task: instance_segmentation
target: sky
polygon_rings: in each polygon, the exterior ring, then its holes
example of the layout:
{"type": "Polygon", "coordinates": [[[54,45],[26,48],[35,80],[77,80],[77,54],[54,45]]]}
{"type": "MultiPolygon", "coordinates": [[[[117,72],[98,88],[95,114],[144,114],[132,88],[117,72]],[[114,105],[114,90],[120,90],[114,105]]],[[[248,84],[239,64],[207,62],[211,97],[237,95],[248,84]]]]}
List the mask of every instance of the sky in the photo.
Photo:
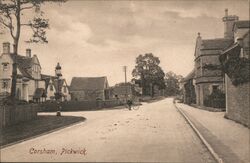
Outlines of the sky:
{"type": "MultiPolygon", "coordinates": [[[[107,76],[110,86],[124,81],[123,65],[128,67],[127,76],[129,80],[132,78],[131,72],[135,65],[135,60],[138,55],[148,53],[152,53],[160,59],[160,65],[165,72],[172,71],[177,74],[185,76],[193,69],[194,63],[194,50],[198,31],[203,39],[223,38],[224,27],[222,19],[226,7],[229,11],[229,15],[235,15],[239,16],[240,20],[249,20],[249,0],[229,0],[219,1],[197,0],[175,1],[171,0],[159,1],[130,1],[126,0],[120,1],[90,1],[70,0],[63,4],[48,3],[42,6],[42,10],[45,12],[44,17],[49,18],[50,28],[47,32],[48,44],[28,44],[23,41],[29,39],[31,35],[30,29],[22,28],[22,32],[20,40],[19,51],[20,55],[25,55],[25,48],[32,48],[32,53],[38,56],[42,69],[43,74],[54,75],[54,71],[57,61],[61,63],[63,76],[69,85],[73,77],[88,77],[107,76]]],[[[0,36],[0,43],[8,41],[12,43],[8,32],[0,36]]],[[[32,16],[32,12],[28,12],[23,15],[22,21],[25,22],[32,16]]],[[[2,46],[0,47],[0,53],[2,53],[2,46]]]]}

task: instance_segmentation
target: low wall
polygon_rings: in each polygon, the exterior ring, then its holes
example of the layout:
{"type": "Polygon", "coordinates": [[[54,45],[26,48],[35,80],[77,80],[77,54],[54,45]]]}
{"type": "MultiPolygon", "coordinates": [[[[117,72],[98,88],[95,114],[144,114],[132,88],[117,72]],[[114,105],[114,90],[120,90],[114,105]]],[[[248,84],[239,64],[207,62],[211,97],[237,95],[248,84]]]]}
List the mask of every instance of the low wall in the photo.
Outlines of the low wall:
{"type": "Polygon", "coordinates": [[[10,126],[16,124],[20,122],[28,121],[36,118],[37,116],[38,109],[38,105],[32,104],[26,104],[28,105],[23,105],[9,106],[1,105],[0,108],[0,128],[4,128],[8,126],[10,126]]]}
{"type": "Polygon", "coordinates": [[[250,82],[241,85],[235,86],[233,85],[231,81],[227,76],[226,78],[226,112],[225,117],[240,123],[245,125],[246,126],[250,127],[250,86],[250,82]]]}
{"type": "MultiPolygon", "coordinates": [[[[62,102],[60,103],[61,111],[80,111],[95,110],[104,108],[108,108],[118,106],[123,104],[118,100],[107,100],[105,101],[68,101],[62,102]]],[[[55,102],[43,102],[45,103],[41,103],[40,106],[39,111],[42,112],[53,112],[58,110],[58,104],[55,102]]]]}

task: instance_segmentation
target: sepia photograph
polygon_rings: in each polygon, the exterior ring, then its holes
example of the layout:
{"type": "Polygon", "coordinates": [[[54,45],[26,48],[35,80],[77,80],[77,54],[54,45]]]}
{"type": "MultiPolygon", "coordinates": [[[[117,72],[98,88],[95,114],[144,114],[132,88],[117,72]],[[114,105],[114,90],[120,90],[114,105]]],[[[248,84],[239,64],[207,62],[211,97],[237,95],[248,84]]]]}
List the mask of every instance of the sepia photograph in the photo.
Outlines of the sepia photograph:
{"type": "Polygon", "coordinates": [[[250,163],[250,25],[250,0],[244,0],[0,0],[0,162],[118,162],[211,163],[250,163]]]}

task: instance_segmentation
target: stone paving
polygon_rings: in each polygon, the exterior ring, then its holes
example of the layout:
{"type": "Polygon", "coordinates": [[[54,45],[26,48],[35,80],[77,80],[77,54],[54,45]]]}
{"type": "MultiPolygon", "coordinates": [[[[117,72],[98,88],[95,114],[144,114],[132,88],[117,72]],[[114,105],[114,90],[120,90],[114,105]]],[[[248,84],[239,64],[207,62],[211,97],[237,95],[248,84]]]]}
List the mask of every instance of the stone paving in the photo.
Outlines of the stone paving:
{"type": "Polygon", "coordinates": [[[182,109],[188,116],[197,128],[219,156],[227,163],[238,163],[242,162],[249,163],[250,161],[250,153],[249,148],[250,144],[249,139],[249,128],[246,127],[231,120],[225,119],[224,116],[225,112],[211,112],[195,108],[194,107],[179,103],[177,103],[177,107],[182,109]]]}

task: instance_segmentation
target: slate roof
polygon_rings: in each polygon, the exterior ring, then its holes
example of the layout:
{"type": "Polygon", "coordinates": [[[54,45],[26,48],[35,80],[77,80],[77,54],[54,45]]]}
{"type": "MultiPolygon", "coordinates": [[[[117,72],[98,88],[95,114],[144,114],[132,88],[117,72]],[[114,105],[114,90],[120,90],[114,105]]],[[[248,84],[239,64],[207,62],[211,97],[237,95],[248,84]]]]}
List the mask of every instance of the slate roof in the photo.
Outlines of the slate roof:
{"type": "Polygon", "coordinates": [[[250,20],[243,20],[235,22],[234,27],[236,26],[238,28],[250,28],[250,20]]]}
{"type": "Polygon", "coordinates": [[[104,90],[105,88],[105,83],[107,80],[107,78],[105,77],[73,77],[71,82],[70,89],[71,91],[88,90],[104,90]]]}
{"type": "Polygon", "coordinates": [[[180,82],[185,82],[189,80],[194,78],[195,76],[195,69],[194,69],[180,82]]]}
{"type": "MultiPolygon", "coordinates": [[[[57,77],[49,75],[41,74],[42,81],[43,79],[45,82],[45,89],[47,90],[50,80],[52,80],[52,83],[56,90],[57,91],[58,90],[58,86],[57,77]]],[[[60,79],[62,80],[58,80],[60,81],[59,86],[61,89],[62,87],[64,82],[66,82],[66,80],[64,79],[60,79]]],[[[66,84],[67,86],[67,83],[66,84]]]]}
{"type": "MultiPolygon", "coordinates": [[[[32,64],[32,58],[26,57],[27,56],[16,55],[16,60],[17,66],[20,71],[24,77],[30,78],[32,79],[31,73],[30,73],[29,69],[31,68],[32,64]]],[[[14,59],[14,55],[12,52],[10,55],[12,59],[14,59]]]]}
{"type": "Polygon", "coordinates": [[[222,50],[228,48],[232,43],[233,45],[233,40],[231,39],[217,38],[219,39],[210,39],[202,40],[202,45],[201,50],[222,50]]]}

